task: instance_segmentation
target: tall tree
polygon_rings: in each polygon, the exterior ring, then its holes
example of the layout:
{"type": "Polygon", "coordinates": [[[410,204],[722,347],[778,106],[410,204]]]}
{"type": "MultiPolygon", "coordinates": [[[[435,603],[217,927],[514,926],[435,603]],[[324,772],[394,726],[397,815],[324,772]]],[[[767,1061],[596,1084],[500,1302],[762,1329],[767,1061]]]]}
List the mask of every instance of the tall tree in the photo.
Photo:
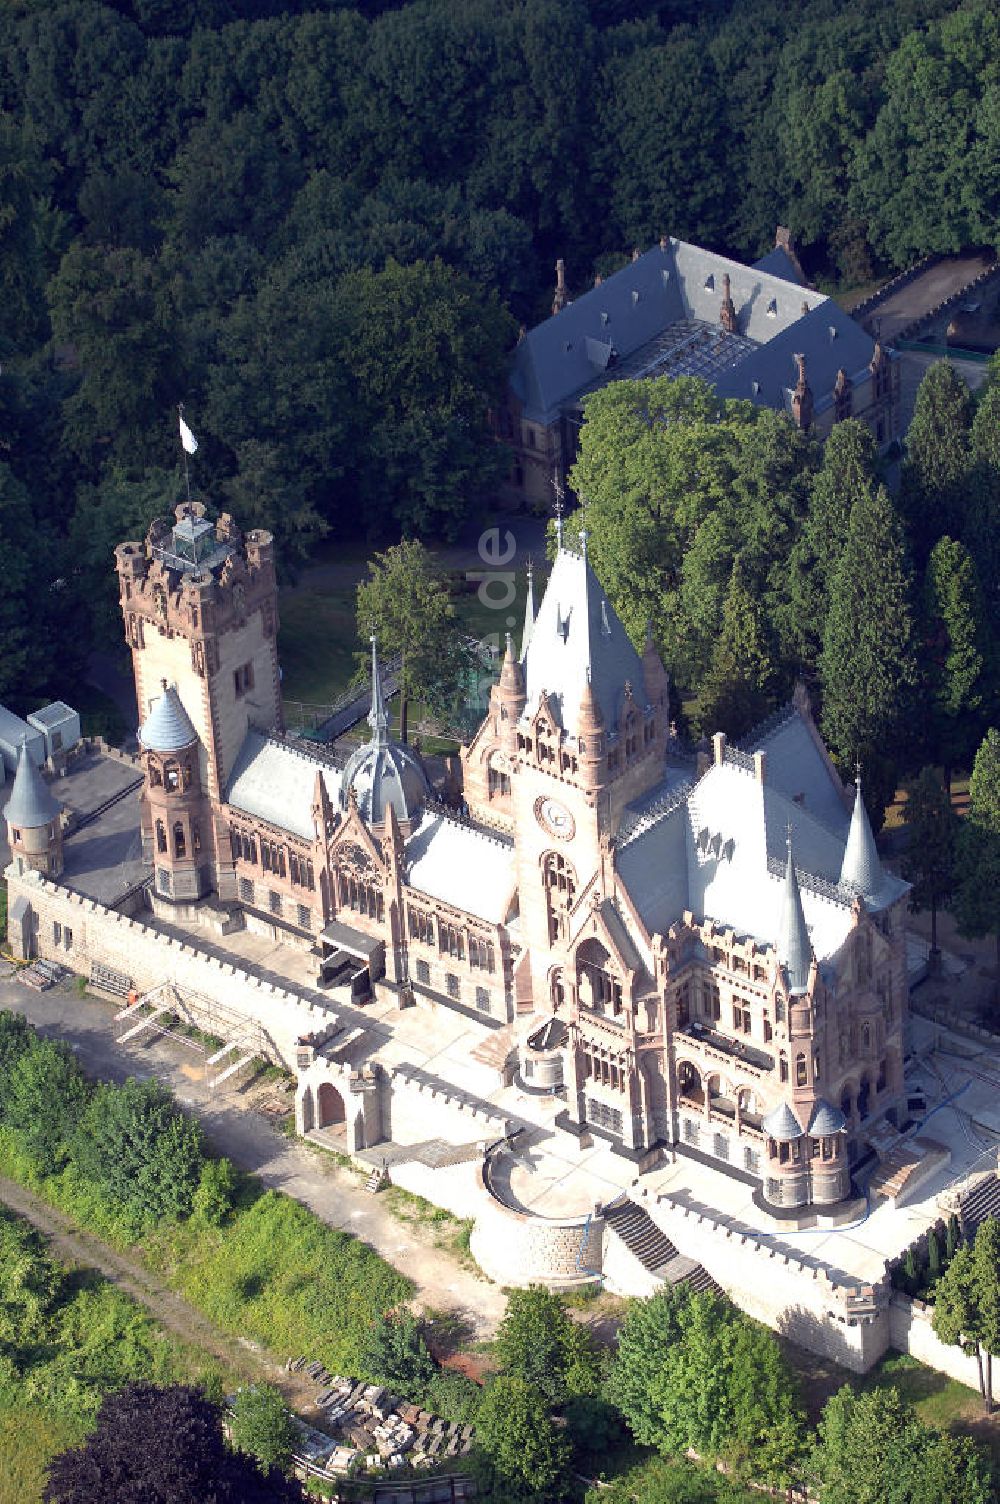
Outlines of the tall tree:
{"type": "Polygon", "coordinates": [[[858,1394],[846,1385],[826,1403],[818,1426],[813,1458],[813,1471],[821,1504],[885,1504],[886,1500],[907,1504],[986,1504],[991,1497],[990,1470],[984,1454],[967,1438],[955,1438],[923,1425],[895,1389],[878,1389],[858,1394]]]}
{"type": "Polygon", "coordinates": [[[680,1456],[690,1447],[706,1458],[725,1457],[740,1470],[753,1471],[753,1458],[759,1454],[769,1480],[787,1485],[795,1478],[801,1443],[802,1417],[794,1382],[772,1335],[724,1301],[677,1285],[657,1292],[649,1301],[632,1302],[619,1335],[618,1348],[607,1384],[607,1396],[620,1407],[637,1441],[656,1446],[666,1456],[680,1456]]]}
{"type": "Polygon", "coordinates": [[[871,790],[879,825],[884,807],[895,787],[897,761],[885,751],[905,741],[905,719],[916,678],[909,577],[899,523],[887,492],[881,485],[853,506],[844,549],[833,575],[820,669],[823,699],[822,722],[823,733],[842,767],[848,769],[860,762],[866,770],[866,787],[871,790]]]}
{"type": "Polygon", "coordinates": [[[1000,977],[1000,731],[991,728],[978,749],[970,782],[969,811],[958,835],[954,910],[961,933],[975,939],[992,933],[996,938],[998,975],[1000,977]]]}
{"type": "Polygon", "coordinates": [[[993,1357],[1000,1355],[1000,1222],[990,1216],[981,1223],[973,1245],[960,1247],[936,1285],[933,1324],[935,1333],[946,1343],[960,1346],[964,1352],[977,1357],[980,1388],[987,1413],[992,1413],[994,1404],[992,1366],[993,1357]]]}
{"type": "Polygon", "coordinates": [[[987,385],[979,394],[971,432],[971,446],[973,467],[963,540],[974,558],[990,612],[995,611],[1000,600],[1000,364],[994,356],[987,385]]]}
{"type": "Polygon", "coordinates": [[[456,699],[470,659],[443,573],[426,547],[416,539],[407,539],[377,555],[369,565],[369,577],[357,587],[357,617],[363,640],[374,633],[382,656],[400,655],[400,738],[407,741],[409,704],[416,698],[440,710],[456,699]]]}
{"type": "Polygon", "coordinates": [[[550,1419],[548,1402],[538,1390],[520,1378],[501,1375],[491,1383],[484,1396],[477,1419],[476,1438],[494,1476],[494,1497],[542,1501],[562,1498],[569,1480],[569,1455],[567,1443],[550,1419]]]}
{"type": "Polygon", "coordinates": [[[250,1457],[227,1449],[223,1440],[221,1408],[198,1391],[181,1385],[164,1388],[135,1382],[106,1397],[98,1413],[96,1430],[83,1446],[62,1453],[53,1460],[44,1497],[46,1504],[120,1504],[124,1498],[142,1499],[147,1504],[289,1504],[301,1501],[301,1486],[272,1467],[264,1474],[250,1457]]]}
{"type": "Polygon", "coordinates": [[[846,542],[852,509],[857,501],[870,497],[877,476],[878,456],[873,435],[868,425],[856,418],[835,424],[824,445],[821,464],[811,481],[807,513],[799,536],[790,552],[792,629],[801,667],[807,678],[814,678],[823,642],[831,581],[846,542]]]}
{"type": "Polygon", "coordinates": [[[700,690],[699,720],[701,729],[705,735],[722,728],[733,740],[741,737],[770,710],[773,670],[762,609],[747,587],[743,566],[738,559],[734,564],[723,608],[720,632],[712,653],[711,663],[700,690]]]}
{"type": "Polygon", "coordinates": [[[950,791],[952,767],[970,755],[980,733],[986,688],[987,651],[987,618],[976,567],[966,547],[946,536],[939,539],[932,550],[925,574],[923,611],[926,642],[926,661],[931,719],[929,753],[943,764],[945,787],[950,791]]]}
{"type": "Polygon", "coordinates": [[[397,527],[409,534],[443,533],[453,539],[469,516],[475,516],[507,472],[510,457],[488,431],[488,410],[499,402],[506,378],[506,355],[514,340],[514,324],[493,293],[485,293],[467,278],[437,259],[404,267],[390,260],[380,272],[364,269],[349,273],[338,284],[336,296],[344,338],[338,354],[354,390],[352,447],[346,462],[371,533],[397,527]]]}
{"type": "Polygon", "coordinates": [[[907,786],[906,821],[909,841],[901,863],[903,875],[912,885],[908,906],[915,913],[929,910],[931,917],[931,946],[929,960],[931,970],[936,971],[940,958],[937,937],[937,908],[947,903],[953,891],[955,876],[955,858],[958,822],[953,810],[949,793],[932,767],[924,767],[918,778],[907,786]]]}
{"type": "Polygon", "coordinates": [[[560,1405],[573,1395],[593,1394],[597,1391],[599,1374],[597,1358],[585,1329],[571,1318],[557,1295],[538,1285],[511,1291],[505,1316],[497,1332],[495,1354],[501,1372],[522,1379],[540,1391],[552,1405],[560,1405]]]}
{"type": "Polygon", "coordinates": [[[963,537],[971,468],[971,430],[974,405],[967,385],[950,362],[942,361],[930,365],[918,389],[913,418],[906,434],[906,453],[901,472],[900,507],[916,562],[922,566],[938,538],[945,535],[955,538],[963,537]]]}

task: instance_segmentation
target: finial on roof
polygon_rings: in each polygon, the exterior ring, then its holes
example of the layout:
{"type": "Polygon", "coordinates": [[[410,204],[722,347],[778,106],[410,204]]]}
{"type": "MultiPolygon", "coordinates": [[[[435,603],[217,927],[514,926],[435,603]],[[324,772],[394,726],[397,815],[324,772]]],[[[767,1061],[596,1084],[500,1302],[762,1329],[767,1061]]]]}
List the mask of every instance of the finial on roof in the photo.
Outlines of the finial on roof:
{"type": "Polygon", "coordinates": [[[594,288],[601,286],[603,282],[602,274],[599,271],[595,273],[594,282],[594,288]]]}
{"type": "Polygon", "coordinates": [[[551,482],[554,493],[555,526],[557,542],[557,549],[561,552],[563,545],[563,523],[564,489],[561,477],[557,469],[553,474],[551,482]]]}
{"type": "Polygon", "coordinates": [[[388,716],[384,705],[378,656],[376,634],[372,631],[370,638],[372,653],[372,700],[368,720],[373,732],[373,740],[380,745],[387,741],[388,733],[388,716]]]}
{"type": "Polygon", "coordinates": [[[793,860],[791,830],[789,825],[786,841],[786,868],[777,940],[778,957],[786,971],[789,989],[793,993],[801,993],[807,990],[812,956],[812,949],[803,909],[801,895],[793,860]]]}
{"type": "Polygon", "coordinates": [[[164,676],[161,681],[161,687],[164,692],[168,689],[168,681],[164,676]]]}
{"type": "Polygon", "coordinates": [[[533,583],[533,565],[530,555],[527,562],[527,586],[524,621],[521,646],[521,658],[524,659],[527,653],[530,642],[536,616],[533,583]]]}
{"type": "Polygon", "coordinates": [[[640,258],[641,253],[639,247],[635,246],[632,251],[632,261],[635,262],[640,258]]]}
{"type": "Polygon", "coordinates": [[[659,241],[660,250],[665,252],[668,248],[668,239],[666,235],[661,235],[659,241]]]}
{"type": "Polygon", "coordinates": [[[881,885],[882,870],[862,793],[860,763],[856,765],[855,801],[840,876],[840,883],[870,899],[875,897],[881,885]]]}

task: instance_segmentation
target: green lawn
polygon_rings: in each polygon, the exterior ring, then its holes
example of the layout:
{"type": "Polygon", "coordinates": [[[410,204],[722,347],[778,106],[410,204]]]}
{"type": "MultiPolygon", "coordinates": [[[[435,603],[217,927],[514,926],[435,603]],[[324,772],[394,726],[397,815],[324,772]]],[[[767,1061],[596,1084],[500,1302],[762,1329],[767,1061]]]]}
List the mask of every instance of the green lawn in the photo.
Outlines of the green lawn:
{"type": "Polygon", "coordinates": [[[282,693],[286,701],[299,701],[314,705],[327,705],[336,700],[345,689],[354,675],[357,665],[355,654],[358,648],[354,602],[354,589],[350,588],[333,592],[299,591],[284,596],[280,603],[279,655],[282,671],[282,693]]]}

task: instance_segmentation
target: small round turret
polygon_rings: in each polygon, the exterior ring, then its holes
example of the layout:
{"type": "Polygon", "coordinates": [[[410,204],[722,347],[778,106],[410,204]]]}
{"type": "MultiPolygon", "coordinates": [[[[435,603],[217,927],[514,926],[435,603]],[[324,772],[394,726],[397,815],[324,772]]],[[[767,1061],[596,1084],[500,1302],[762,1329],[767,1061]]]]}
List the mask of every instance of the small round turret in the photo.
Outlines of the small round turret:
{"type": "Polygon", "coordinates": [[[42,777],[32,758],[26,741],[22,741],[16,775],[11,794],[3,812],[7,823],[9,843],[14,861],[48,877],[58,876],[63,870],[61,807],[42,777]]]}

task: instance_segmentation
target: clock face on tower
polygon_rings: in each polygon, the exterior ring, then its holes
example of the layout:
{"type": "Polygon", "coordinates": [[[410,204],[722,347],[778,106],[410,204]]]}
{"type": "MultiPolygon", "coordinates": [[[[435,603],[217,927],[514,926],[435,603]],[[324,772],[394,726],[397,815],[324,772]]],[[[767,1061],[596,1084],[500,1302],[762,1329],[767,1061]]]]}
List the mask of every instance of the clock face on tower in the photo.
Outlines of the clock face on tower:
{"type": "Polygon", "coordinates": [[[575,822],[571,813],[563,804],[553,798],[542,798],[536,801],[534,808],[535,816],[542,828],[555,837],[561,839],[569,839],[575,834],[575,822]]]}

